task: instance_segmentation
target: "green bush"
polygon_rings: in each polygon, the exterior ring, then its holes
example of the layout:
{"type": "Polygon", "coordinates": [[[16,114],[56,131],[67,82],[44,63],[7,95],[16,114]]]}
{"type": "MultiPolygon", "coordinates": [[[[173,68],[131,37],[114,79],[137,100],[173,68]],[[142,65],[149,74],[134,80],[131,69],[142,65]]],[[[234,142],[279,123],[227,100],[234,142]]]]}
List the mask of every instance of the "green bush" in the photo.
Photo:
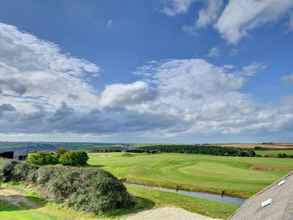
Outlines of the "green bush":
{"type": "Polygon", "coordinates": [[[59,159],[59,162],[63,165],[78,166],[82,166],[86,165],[89,158],[86,152],[77,151],[73,151],[71,152],[67,152],[61,155],[59,159]]]}
{"type": "Polygon", "coordinates": [[[39,167],[23,162],[11,160],[7,160],[2,166],[0,171],[0,175],[3,182],[14,181],[25,181],[34,182],[36,179],[36,172],[38,168],[39,167]]]}
{"type": "Polygon", "coordinates": [[[134,205],[133,199],[127,191],[124,185],[118,179],[108,172],[97,168],[82,167],[84,168],[58,165],[36,166],[23,162],[10,160],[5,163],[0,170],[1,177],[5,182],[12,181],[34,182],[48,198],[55,202],[63,203],[76,210],[81,211],[95,212],[99,214],[124,208],[128,208],[134,205]]]}
{"type": "Polygon", "coordinates": [[[34,153],[29,153],[27,158],[27,162],[31,164],[40,165],[53,165],[58,163],[58,159],[56,154],[51,152],[36,152],[34,153]]]}
{"type": "Polygon", "coordinates": [[[124,186],[119,180],[109,173],[100,169],[70,167],[58,166],[44,166],[39,168],[37,183],[43,187],[47,193],[48,197],[54,201],[67,203],[71,207],[80,211],[85,211],[99,213],[107,212],[108,211],[122,208],[126,208],[132,205],[133,201],[131,197],[124,186]]]}
{"type": "Polygon", "coordinates": [[[56,152],[58,156],[59,157],[67,152],[69,152],[63,147],[59,147],[56,151],[56,152]]]}

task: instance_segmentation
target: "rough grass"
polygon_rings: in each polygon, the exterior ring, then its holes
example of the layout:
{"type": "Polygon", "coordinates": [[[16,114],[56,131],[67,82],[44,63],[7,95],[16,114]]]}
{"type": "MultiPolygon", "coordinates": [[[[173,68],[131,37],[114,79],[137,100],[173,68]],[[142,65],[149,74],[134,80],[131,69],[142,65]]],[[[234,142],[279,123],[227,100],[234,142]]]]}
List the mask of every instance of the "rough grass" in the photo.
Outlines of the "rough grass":
{"type": "Polygon", "coordinates": [[[11,220],[96,220],[117,219],[128,214],[133,214],[142,210],[149,209],[156,207],[160,207],[171,206],[183,208],[189,211],[194,212],[213,217],[221,218],[225,218],[231,215],[237,208],[237,206],[210,201],[203,199],[199,199],[167,192],[161,192],[157,190],[141,188],[142,187],[127,186],[129,192],[136,197],[137,205],[131,210],[126,210],[112,213],[108,216],[97,216],[90,214],[74,211],[53,203],[45,202],[35,190],[28,188],[20,184],[15,185],[7,184],[3,186],[7,189],[12,189],[17,191],[22,196],[34,203],[39,205],[35,208],[28,208],[25,204],[18,206],[13,205],[3,201],[0,201],[0,219],[11,220]]]}
{"type": "Polygon", "coordinates": [[[164,192],[156,190],[139,187],[131,186],[127,186],[128,191],[132,194],[137,196],[145,198],[154,202],[156,207],[173,206],[182,208],[189,211],[216,218],[220,218],[225,219],[233,214],[238,207],[239,206],[228,204],[196,198],[175,194],[177,193],[164,192]]]}
{"type": "Polygon", "coordinates": [[[93,165],[100,166],[121,178],[127,178],[127,181],[144,184],[174,188],[178,185],[186,190],[219,193],[223,190],[228,194],[244,197],[248,197],[254,194],[277,179],[288,173],[291,170],[293,170],[293,159],[261,158],[229,157],[225,157],[205,155],[179,154],[172,153],[152,154],[135,154],[125,157],[125,153],[94,153],[90,155],[89,164],[93,165]]]}

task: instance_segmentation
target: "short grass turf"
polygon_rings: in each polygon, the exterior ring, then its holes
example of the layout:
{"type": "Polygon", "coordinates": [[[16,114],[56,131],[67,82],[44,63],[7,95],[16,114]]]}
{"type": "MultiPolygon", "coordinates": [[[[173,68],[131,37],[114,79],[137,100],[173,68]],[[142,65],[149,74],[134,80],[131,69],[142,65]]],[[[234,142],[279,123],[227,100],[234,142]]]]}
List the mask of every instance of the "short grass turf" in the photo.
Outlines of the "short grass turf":
{"type": "Polygon", "coordinates": [[[203,191],[217,193],[221,193],[224,189],[226,194],[244,197],[248,197],[254,194],[281,177],[285,175],[291,170],[293,170],[293,159],[264,158],[234,157],[227,157],[204,155],[167,153],[153,154],[117,153],[92,153],[90,156],[89,164],[102,167],[102,168],[111,172],[120,178],[127,178],[127,181],[149,185],[160,186],[171,188],[175,188],[179,186],[184,189],[192,191],[203,191]]]}

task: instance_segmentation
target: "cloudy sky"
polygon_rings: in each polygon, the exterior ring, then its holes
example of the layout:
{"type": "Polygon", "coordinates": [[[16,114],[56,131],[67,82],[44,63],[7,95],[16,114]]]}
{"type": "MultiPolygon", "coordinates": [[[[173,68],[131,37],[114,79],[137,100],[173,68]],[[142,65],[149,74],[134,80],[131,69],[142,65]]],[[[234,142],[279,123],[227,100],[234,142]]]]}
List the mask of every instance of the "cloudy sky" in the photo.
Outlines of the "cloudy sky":
{"type": "Polygon", "coordinates": [[[10,0],[1,2],[0,13],[0,139],[12,141],[67,141],[199,143],[214,142],[253,142],[274,141],[293,142],[293,0],[155,0],[142,1],[127,0],[123,1],[105,0],[52,0],[48,1],[28,0],[21,1],[10,0]]]}

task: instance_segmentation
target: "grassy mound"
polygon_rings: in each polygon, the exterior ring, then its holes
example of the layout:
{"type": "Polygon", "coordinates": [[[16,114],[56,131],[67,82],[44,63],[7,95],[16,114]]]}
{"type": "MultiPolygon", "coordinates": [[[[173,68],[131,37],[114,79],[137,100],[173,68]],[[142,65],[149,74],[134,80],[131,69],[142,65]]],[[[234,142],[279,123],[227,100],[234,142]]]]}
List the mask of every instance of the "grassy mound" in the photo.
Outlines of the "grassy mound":
{"type": "Polygon", "coordinates": [[[4,181],[19,181],[32,182],[38,185],[48,198],[56,202],[61,202],[66,204],[76,210],[81,211],[85,211],[99,213],[99,214],[109,212],[117,209],[128,208],[132,206],[133,202],[132,198],[124,186],[119,180],[109,173],[103,170],[95,168],[83,168],[58,166],[45,166],[39,167],[30,165],[26,163],[14,161],[7,161],[1,169],[1,176],[4,181]]]}

